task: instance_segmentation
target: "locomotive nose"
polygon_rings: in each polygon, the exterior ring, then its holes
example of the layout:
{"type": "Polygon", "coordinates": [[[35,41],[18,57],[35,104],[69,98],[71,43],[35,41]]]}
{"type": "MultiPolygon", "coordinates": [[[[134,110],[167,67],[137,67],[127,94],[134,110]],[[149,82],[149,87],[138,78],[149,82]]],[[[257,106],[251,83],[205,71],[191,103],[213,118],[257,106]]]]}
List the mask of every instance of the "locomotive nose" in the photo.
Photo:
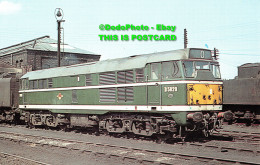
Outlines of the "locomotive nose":
{"type": "Polygon", "coordinates": [[[187,84],[187,101],[189,105],[218,105],[222,104],[222,85],[218,84],[187,84]]]}

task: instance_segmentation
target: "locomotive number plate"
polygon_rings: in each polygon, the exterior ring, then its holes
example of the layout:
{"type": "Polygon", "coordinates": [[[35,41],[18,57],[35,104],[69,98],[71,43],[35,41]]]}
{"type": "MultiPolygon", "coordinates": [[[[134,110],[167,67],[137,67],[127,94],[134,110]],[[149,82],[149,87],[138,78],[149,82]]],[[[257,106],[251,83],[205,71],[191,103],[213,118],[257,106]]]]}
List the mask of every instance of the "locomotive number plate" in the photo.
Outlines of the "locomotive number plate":
{"type": "Polygon", "coordinates": [[[164,92],[177,92],[178,88],[176,87],[164,87],[164,92]]]}

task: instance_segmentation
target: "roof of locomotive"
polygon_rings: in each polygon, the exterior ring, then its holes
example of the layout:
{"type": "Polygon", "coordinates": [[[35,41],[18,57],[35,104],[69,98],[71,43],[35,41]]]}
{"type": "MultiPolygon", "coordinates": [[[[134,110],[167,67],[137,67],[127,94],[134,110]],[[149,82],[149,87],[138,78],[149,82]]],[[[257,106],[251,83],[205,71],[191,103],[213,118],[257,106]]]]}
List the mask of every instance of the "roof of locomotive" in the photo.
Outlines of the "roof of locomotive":
{"type": "Polygon", "coordinates": [[[244,67],[259,67],[260,65],[260,63],[246,63],[244,64],[238,67],[241,67],[239,68],[244,67]]]}
{"type": "Polygon", "coordinates": [[[150,53],[152,54],[137,55],[123,58],[111,59],[96,62],[79,64],[75,65],[60,67],[41,70],[34,71],[26,73],[22,78],[28,78],[31,80],[40,79],[44,79],[54,77],[69,76],[85,74],[96,73],[107,72],[111,71],[128,70],[138,68],[143,68],[148,63],[158,62],[163,61],[177,60],[184,59],[188,59],[189,57],[189,50],[192,48],[188,48],[186,49],[182,49],[162,52],[150,53]]]}

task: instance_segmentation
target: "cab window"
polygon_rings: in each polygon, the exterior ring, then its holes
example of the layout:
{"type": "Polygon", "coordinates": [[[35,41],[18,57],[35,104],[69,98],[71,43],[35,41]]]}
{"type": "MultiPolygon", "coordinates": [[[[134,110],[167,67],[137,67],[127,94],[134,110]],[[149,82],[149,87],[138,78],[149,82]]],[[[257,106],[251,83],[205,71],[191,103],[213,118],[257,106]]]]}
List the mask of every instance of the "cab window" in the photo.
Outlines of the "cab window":
{"type": "Polygon", "coordinates": [[[195,71],[193,63],[193,61],[184,61],[183,64],[184,71],[185,77],[194,77],[195,75],[195,71]]]}
{"type": "Polygon", "coordinates": [[[175,78],[180,78],[181,76],[180,68],[179,67],[177,62],[175,61],[171,61],[167,62],[162,62],[162,78],[163,80],[167,80],[175,78]]]}
{"type": "Polygon", "coordinates": [[[210,65],[210,69],[212,72],[215,78],[216,78],[220,79],[221,77],[219,66],[217,63],[211,63],[210,65]]]}
{"type": "Polygon", "coordinates": [[[207,70],[211,72],[212,72],[213,76],[216,78],[220,78],[220,72],[219,68],[218,63],[212,63],[204,61],[183,61],[183,66],[185,77],[193,77],[191,78],[195,77],[197,70],[207,70]]]}
{"type": "Polygon", "coordinates": [[[160,76],[160,70],[159,72],[160,63],[152,63],[150,66],[150,80],[159,80],[160,76]]]}
{"type": "Polygon", "coordinates": [[[198,70],[209,70],[210,69],[209,66],[209,62],[196,61],[195,64],[195,69],[198,70]]]}

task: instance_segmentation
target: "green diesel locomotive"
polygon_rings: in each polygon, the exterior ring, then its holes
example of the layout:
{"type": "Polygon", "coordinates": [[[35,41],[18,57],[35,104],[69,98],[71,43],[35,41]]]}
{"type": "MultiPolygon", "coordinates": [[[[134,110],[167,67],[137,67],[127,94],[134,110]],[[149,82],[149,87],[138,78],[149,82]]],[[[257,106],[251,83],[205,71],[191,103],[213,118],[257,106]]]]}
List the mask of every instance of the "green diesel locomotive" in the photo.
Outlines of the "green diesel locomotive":
{"type": "Polygon", "coordinates": [[[221,117],[225,117],[229,115],[217,115],[218,111],[222,110],[222,81],[220,76],[219,63],[212,56],[210,50],[204,49],[191,48],[185,49],[133,56],[122,58],[48,69],[29,72],[21,78],[21,88],[19,92],[20,103],[19,107],[22,111],[26,123],[30,126],[44,125],[50,127],[90,127],[95,128],[98,132],[103,131],[111,133],[132,133],[137,135],[148,136],[157,135],[171,137],[184,137],[188,132],[201,131],[207,135],[219,125],[221,117]]]}

